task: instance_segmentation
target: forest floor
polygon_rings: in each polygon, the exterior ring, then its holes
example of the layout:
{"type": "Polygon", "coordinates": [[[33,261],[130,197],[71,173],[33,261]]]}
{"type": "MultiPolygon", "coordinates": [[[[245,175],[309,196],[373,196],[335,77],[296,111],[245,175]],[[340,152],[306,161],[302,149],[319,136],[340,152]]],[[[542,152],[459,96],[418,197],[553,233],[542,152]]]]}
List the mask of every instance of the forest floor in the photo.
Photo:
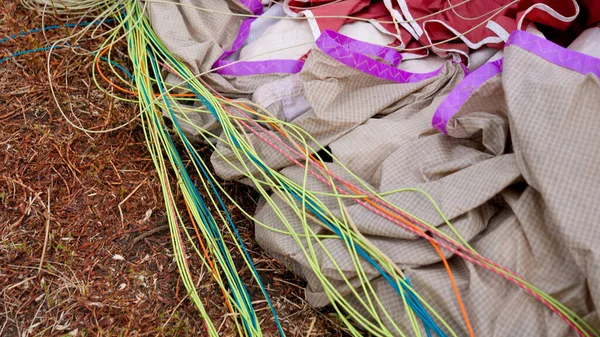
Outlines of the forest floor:
{"type": "MultiPolygon", "coordinates": [[[[72,127],[57,108],[57,102],[72,121],[90,130],[106,130],[127,123],[137,114],[136,105],[114,99],[96,87],[92,79],[90,58],[67,49],[54,51],[50,61],[51,76],[47,74],[47,52],[39,52],[12,58],[0,63],[0,336],[203,336],[206,331],[198,310],[187,298],[172,252],[172,245],[163,203],[161,188],[138,120],[110,133],[87,134],[72,127]],[[56,92],[56,102],[50,89],[51,82],[56,92]]],[[[263,252],[253,238],[253,224],[238,211],[233,210],[233,217],[271,296],[288,336],[343,336],[334,316],[311,308],[304,299],[304,283],[278,262],[263,252]]],[[[233,328],[224,306],[221,293],[199,261],[192,261],[194,274],[206,307],[224,336],[231,335],[233,328]]],[[[0,38],[42,26],[42,19],[37,13],[21,8],[15,0],[0,2],[0,38]]],[[[39,48],[72,32],[71,27],[19,37],[0,43],[0,59],[24,50],[39,48]]],[[[222,182],[238,202],[252,210],[256,197],[247,187],[231,182],[222,182]]],[[[266,336],[276,335],[271,314],[264,303],[259,309],[266,336]]],[[[60,24],[55,18],[45,17],[45,25],[60,24]]],[[[250,281],[250,272],[246,269],[242,276],[250,281]]],[[[209,156],[208,149],[202,149],[205,159],[209,156]]]]}

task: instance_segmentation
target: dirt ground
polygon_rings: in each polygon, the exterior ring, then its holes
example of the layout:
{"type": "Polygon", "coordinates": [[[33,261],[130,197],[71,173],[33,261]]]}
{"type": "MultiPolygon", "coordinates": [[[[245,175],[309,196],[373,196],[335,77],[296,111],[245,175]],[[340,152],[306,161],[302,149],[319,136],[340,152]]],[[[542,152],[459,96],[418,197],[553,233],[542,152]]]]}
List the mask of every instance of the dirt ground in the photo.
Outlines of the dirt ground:
{"type": "MultiPolygon", "coordinates": [[[[205,336],[205,327],[196,308],[187,298],[174,261],[158,178],[145,145],[142,130],[137,121],[111,133],[89,135],[70,126],[59,112],[51,95],[46,68],[46,52],[39,52],[17,57],[0,64],[0,336],[205,336]]],[[[90,59],[67,50],[59,50],[51,59],[52,81],[62,108],[72,121],[92,130],[103,130],[121,125],[137,114],[136,105],[115,100],[97,88],[91,78],[90,59]]],[[[344,336],[334,315],[312,309],[304,300],[303,283],[280,264],[264,253],[253,239],[253,224],[234,210],[234,219],[269,290],[288,336],[344,336]]],[[[194,269],[199,289],[210,314],[224,336],[231,335],[231,323],[224,309],[221,295],[208,273],[196,262],[194,269]]],[[[40,15],[22,9],[14,0],[0,1],[0,38],[42,26],[40,15]]],[[[46,42],[68,35],[72,30],[66,28],[17,38],[0,44],[0,59],[20,51],[46,46],[46,42]]],[[[253,207],[254,199],[250,190],[236,183],[225,183],[230,193],[249,208],[253,207]]],[[[267,336],[276,335],[272,317],[264,304],[258,306],[267,336]]],[[[61,23],[52,18],[46,18],[46,25],[61,23]]],[[[126,64],[127,60],[122,56],[116,60],[126,64]]],[[[246,269],[243,273],[249,280],[249,273],[246,269]]]]}

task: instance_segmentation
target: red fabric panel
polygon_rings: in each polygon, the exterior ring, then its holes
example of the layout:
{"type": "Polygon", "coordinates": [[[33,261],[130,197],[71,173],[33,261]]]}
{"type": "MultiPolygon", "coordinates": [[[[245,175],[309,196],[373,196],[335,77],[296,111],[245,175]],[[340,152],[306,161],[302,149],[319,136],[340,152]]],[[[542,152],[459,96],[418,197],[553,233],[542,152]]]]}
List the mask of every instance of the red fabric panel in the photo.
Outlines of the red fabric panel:
{"type": "MultiPolygon", "coordinates": [[[[324,16],[350,16],[359,12],[370,4],[372,0],[345,0],[341,1],[329,0],[316,0],[308,2],[290,1],[290,9],[297,13],[298,13],[304,10],[310,10],[315,17],[324,16]],[[301,9],[295,8],[291,8],[291,6],[303,7],[301,9]]],[[[320,30],[329,30],[338,31],[345,22],[347,20],[343,18],[317,18],[316,20],[320,30]]]]}
{"type": "Polygon", "coordinates": [[[598,25],[600,24],[600,0],[579,0],[581,11],[580,15],[584,18],[583,26],[587,28],[598,25]]]}
{"type": "MultiPolygon", "coordinates": [[[[550,27],[557,31],[581,31],[581,27],[587,27],[600,24],[600,0],[578,0],[581,8],[580,18],[574,23],[561,21],[546,11],[536,8],[527,13],[525,12],[535,4],[543,4],[551,8],[563,16],[568,17],[575,15],[575,8],[571,0],[524,0],[511,4],[512,0],[476,0],[461,4],[462,0],[405,0],[410,13],[417,23],[429,36],[437,48],[459,50],[468,54],[469,48],[462,40],[456,39],[446,42],[445,40],[455,38],[456,34],[443,24],[435,21],[441,21],[458,32],[463,33],[465,38],[476,45],[488,37],[498,37],[495,33],[486,27],[486,21],[493,15],[492,20],[509,33],[517,29],[517,22],[524,17],[522,30],[531,22],[550,27]],[[508,6],[499,13],[498,9],[508,6]]],[[[294,0],[289,3],[295,13],[310,9],[314,16],[351,16],[388,22],[379,24],[390,33],[397,34],[396,27],[392,22],[392,17],[382,0],[312,0],[308,1],[294,0]]],[[[340,18],[316,18],[321,31],[328,29],[336,31],[352,20],[340,18]]],[[[400,34],[404,45],[414,47],[415,42],[414,37],[399,24],[400,34]]],[[[422,45],[430,45],[424,33],[417,41],[422,45]]],[[[492,42],[485,45],[490,47],[501,48],[503,43],[492,42]]],[[[392,0],[394,8],[402,14],[397,0],[392,0]]],[[[399,45],[399,40],[391,45],[399,45]]],[[[442,56],[447,56],[442,52],[437,52],[442,56]]]]}

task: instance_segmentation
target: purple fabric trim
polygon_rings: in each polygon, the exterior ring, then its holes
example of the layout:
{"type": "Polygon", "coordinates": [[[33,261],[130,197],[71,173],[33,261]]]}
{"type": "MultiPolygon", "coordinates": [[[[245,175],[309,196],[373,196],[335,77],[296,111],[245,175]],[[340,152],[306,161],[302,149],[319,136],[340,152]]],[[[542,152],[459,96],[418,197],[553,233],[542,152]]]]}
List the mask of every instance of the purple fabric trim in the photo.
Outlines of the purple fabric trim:
{"type": "MultiPolygon", "coordinates": [[[[244,20],[240,26],[238,33],[230,49],[224,51],[224,52],[220,57],[217,62],[223,60],[241,48],[249,35],[251,23],[257,19],[255,18],[249,18],[244,20]]],[[[241,0],[241,3],[251,11],[254,15],[258,15],[262,14],[263,8],[262,4],[260,0],[241,0]]]]}
{"type": "Polygon", "coordinates": [[[432,125],[445,134],[447,134],[447,124],[450,120],[468,99],[475,90],[488,80],[502,71],[503,59],[499,59],[485,64],[465,77],[451,92],[443,101],[436,110],[432,119],[432,125]]]}
{"type": "MultiPolygon", "coordinates": [[[[562,47],[552,42],[525,31],[516,30],[510,35],[505,45],[505,48],[512,45],[517,46],[534,54],[553,64],[584,74],[593,74],[600,77],[600,59],[571,50],[562,47]]],[[[468,99],[473,92],[489,79],[502,71],[502,59],[484,65],[463,79],[444,101],[440,105],[433,116],[432,125],[445,134],[447,134],[447,123],[456,113],[468,99]]]]}
{"type": "Polygon", "coordinates": [[[241,48],[248,37],[250,31],[250,27],[255,18],[249,18],[245,20],[241,24],[237,35],[231,47],[223,52],[217,61],[212,67],[218,67],[222,65],[221,62],[237,51],[241,48]]]}
{"type": "Polygon", "coordinates": [[[535,35],[524,31],[514,31],[509,37],[506,43],[506,47],[514,45],[533,53],[549,62],[580,73],[585,74],[591,73],[600,78],[600,59],[571,50],[562,47],[535,35]]]}
{"type": "MultiPolygon", "coordinates": [[[[442,68],[429,73],[418,74],[401,70],[394,67],[377,61],[356,51],[362,46],[368,44],[350,38],[338,33],[326,29],[316,41],[317,47],[334,59],[350,67],[379,78],[401,83],[409,83],[421,81],[435,76],[440,72],[442,68]]],[[[389,55],[388,52],[381,55],[389,55]]],[[[376,46],[380,49],[385,47],[376,46]]],[[[375,48],[368,47],[372,50],[375,48]]]]}
{"type": "Polygon", "coordinates": [[[242,4],[250,10],[253,14],[258,15],[262,14],[263,10],[263,6],[260,0],[240,0],[242,4]]]}
{"type": "Polygon", "coordinates": [[[304,61],[294,60],[276,60],[254,61],[250,61],[234,63],[234,61],[223,60],[218,63],[222,66],[227,66],[224,68],[215,71],[222,75],[243,76],[277,73],[286,73],[291,74],[300,72],[304,65],[304,61]]]}
{"type": "MultiPolygon", "coordinates": [[[[471,72],[465,64],[461,62],[462,63],[458,63],[461,68],[463,69],[464,76],[466,76],[470,74],[471,72]]],[[[456,65],[456,62],[452,62],[455,63],[456,65]]]]}
{"type": "Polygon", "coordinates": [[[402,55],[397,51],[391,48],[383,46],[372,44],[365,42],[353,39],[342,34],[336,33],[337,35],[335,38],[338,43],[345,46],[348,50],[362,54],[372,56],[378,57],[389,63],[395,67],[397,67],[399,63],[402,59],[402,55]]]}
{"type": "MultiPolygon", "coordinates": [[[[229,56],[241,49],[249,34],[251,25],[257,18],[249,18],[243,21],[236,37],[231,47],[225,51],[213,65],[212,68],[222,68],[215,71],[221,75],[242,76],[247,76],[260,74],[279,73],[299,73],[305,62],[297,60],[279,60],[249,61],[237,62],[226,60],[229,56]]],[[[242,4],[248,8],[253,14],[258,15],[262,14],[263,8],[262,3],[258,0],[241,0],[242,4]]]]}

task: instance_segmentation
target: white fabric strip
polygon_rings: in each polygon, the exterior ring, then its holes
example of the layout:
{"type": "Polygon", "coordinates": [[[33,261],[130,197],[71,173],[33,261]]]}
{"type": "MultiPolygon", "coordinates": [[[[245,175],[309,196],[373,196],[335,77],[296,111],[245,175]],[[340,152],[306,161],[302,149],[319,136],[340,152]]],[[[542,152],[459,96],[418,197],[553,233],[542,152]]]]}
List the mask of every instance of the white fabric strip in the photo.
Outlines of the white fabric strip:
{"type": "MultiPolygon", "coordinates": [[[[290,9],[289,4],[291,0],[284,0],[283,6],[285,13],[289,16],[294,17],[298,17],[302,15],[306,17],[311,29],[315,42],[319,37],[321,32],[319,28],[318,24],[313,14],[310,10],[305,10],[297,13],[290,9]]],[[[306,0],[299,0],[305,2],[309,2],[306,0]]]]}
{"type": "Polygon", "coordinates": [[[369,24],[370,22],[377,30],[383,34],[391,36],[395,38],[399,41],[400,41],[400,46],[396,47],[396,49],[401,50],[405,48],[406,46],[401,36],[396,33],[388,31],[376,20],[369,20],[369,24]]]}
{"type": "Polygon", "coordinates": [[[321,31],[315,18],[311,10],[306,10],[299,13],[302,14],[306,16],[315,40],[316,41],[319,37],[321,33],[321,31]]]}
{"type": "Polygon", "coordinates": [[[575,15],[567,17],[562,15],[549,6],[545,4],[535,4],[528,8],[517,24],[517,29],[521,30],[522,28],[523,22],[529,13],[535,9],[538,9],[546,12],[555,18],[561,21],[566,22],[572,22],[579,15],[580,9],[576,1],[577,0],[571,0],[575,10],[575,15]]]}
{"type": "Polygon", "coordinates": [[[488,29],[492,31],[493,32],[505,42],[508,40],[510,34],[501,26],[497,23],[491,20],[487,22],[486,27],[488,29]]]}
{"type": "Polygon", "coordinates": [[[386,7],[392,16],[397,20],[399,24],[411,34],[415,39],[419,39],[419,36],[415,31],[411,25],[407,23],[401,13],[394,9],[391,0],[384,0],[384,3],[386,7]]]}
{"type": "Polygon", "coordinates": [[[404,16],[414,30],[416,35],[415,38],[418,40],[423,33],[423,31],[417,22],[416,22],[411,14],[407,4],[405,0],[397,0],[397,1],[404,16]]]}
{"type": "Polygon", "coordinates": [[[444,26],[453,33],[471,49],[478,49],[484,45],[490,43],[501,43],[505,41],[499,36],[494,37],[492,36],[485,38],[478,42],[473,42],[469,40],[466,36],[462,35],[462,33],[452,27],[445,22],[440,20],[428,20],[423,22],[423,27],[426,35],[427,33],[426,25],[433,22],[438,23],[444,26]]]}

